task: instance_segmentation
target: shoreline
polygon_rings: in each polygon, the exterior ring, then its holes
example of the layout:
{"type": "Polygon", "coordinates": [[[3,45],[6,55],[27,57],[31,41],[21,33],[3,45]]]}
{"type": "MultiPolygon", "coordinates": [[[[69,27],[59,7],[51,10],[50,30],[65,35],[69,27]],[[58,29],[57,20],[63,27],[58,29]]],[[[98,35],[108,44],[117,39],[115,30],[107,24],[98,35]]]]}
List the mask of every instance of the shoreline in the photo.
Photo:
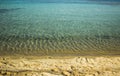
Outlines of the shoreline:
{"type": "Polygon", "coordinates": [[[82,57],[120,57],[120,54],[111,54],[105,55],[107,54],[103,55],[105,54],[98,54],[96,55],[92,54],[94,55],[89,54],[91,55],[87,54],[89,55],[84,54],[86,55],[82,54],[77,54],[79,55],[75,54],[71,54],[67,55],[69,54],[65,55],[58,54],[54,55],[19,55],[15,54],[17,55],[0,55],[0,58],[14,58],[12,59],[16,58],[20,59],[18,58],[31,58],[35,59],[33,58],[37,59],[35,58],[40,59],[38,58],[43,59],[49,58],[47,59],[51,58],[49,59],[57,59],[55,58],[60,59],[58,58],[62,59],[60,58],[64,59],[69,58],[82,57]]]}
{"type": "Polygon", "coordinates": [[[16,57],[18,56],[0,56],[0,76],[18,76],[119,76],[120,74],[119,69],[120,71],[120,56],[82,56],[60,57],[53,57],[49,56],[45,57],[44,55],[44,57],[26,56],[16,57]]]}

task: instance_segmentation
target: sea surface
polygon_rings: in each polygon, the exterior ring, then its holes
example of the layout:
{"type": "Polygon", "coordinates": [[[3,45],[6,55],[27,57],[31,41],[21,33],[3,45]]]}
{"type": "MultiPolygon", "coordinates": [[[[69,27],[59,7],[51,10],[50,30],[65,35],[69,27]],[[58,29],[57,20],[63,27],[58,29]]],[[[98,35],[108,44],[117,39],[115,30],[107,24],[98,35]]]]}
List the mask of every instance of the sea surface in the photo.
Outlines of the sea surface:
{"type": "Polygon", "coordinates": [[[77,55],[120,55],[120,5],[99,4],[85,3],[13,3],[9,4],[3,3],[1,4],[0,5],[0,56],[5,55],[32,55],[39,56],[50,55],[54,56],[77,55]]]}

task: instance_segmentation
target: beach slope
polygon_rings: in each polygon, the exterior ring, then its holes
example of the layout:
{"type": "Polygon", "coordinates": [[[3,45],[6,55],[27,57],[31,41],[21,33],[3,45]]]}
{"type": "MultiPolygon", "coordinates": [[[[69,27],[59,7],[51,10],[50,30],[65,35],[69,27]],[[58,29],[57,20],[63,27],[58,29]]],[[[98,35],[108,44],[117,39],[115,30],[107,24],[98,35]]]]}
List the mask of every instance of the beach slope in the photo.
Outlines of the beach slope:
{"type": "Polygon", "coordinates": [[[38,57],[17,57],[19,58],[11,57],[0,57],[0,76],[119,76],[120,74],[120,57],[114,57],[116,56],[109,57],[105,56],[107,57],[102,56],[98,57],[90,56],[92,57],[81,56],[79,57],[69,57],[64,58],[58,57],[42,57],[44,58],[38,57]]]}

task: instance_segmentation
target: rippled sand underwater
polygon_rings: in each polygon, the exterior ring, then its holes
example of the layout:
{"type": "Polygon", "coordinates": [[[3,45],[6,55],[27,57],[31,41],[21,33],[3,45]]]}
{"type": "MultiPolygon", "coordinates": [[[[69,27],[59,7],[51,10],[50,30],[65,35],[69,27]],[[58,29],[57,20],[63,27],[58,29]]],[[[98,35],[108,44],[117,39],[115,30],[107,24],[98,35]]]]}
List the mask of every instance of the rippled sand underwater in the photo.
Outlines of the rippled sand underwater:
{"type": "Polygon", "coordinates": [[[40,4],[1,4],[0,7],[0,55],[36,55],[40,56],[45,55],[120,55],[120,5],[114,6],[115,5],[110,5],[90,4],[65,4],[59,3],[61,4],[55,3],[42,3],[40,4]]]}

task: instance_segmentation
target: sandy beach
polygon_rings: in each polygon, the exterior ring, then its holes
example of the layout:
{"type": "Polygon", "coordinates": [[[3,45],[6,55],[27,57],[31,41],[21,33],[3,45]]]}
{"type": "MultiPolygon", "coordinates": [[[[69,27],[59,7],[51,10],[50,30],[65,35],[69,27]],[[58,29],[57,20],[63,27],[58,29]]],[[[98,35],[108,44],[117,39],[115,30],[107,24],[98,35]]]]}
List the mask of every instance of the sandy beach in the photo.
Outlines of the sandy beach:
{"type": "Polygon", "coordinates": [[[70,57],[33,57],[35,56],[27,57],[7,57],[9,56],[3,57],[4,56],[0,57],[0,76],[119,76],[120,74],[120,57],[118,56],[98,56],[100,57],[92,56],[88,56],[70,57]]]}
{"type": "Polygon", "coordinates": [[[120,0],[0,0],[0,76],[120,76],[120,0]]]}

